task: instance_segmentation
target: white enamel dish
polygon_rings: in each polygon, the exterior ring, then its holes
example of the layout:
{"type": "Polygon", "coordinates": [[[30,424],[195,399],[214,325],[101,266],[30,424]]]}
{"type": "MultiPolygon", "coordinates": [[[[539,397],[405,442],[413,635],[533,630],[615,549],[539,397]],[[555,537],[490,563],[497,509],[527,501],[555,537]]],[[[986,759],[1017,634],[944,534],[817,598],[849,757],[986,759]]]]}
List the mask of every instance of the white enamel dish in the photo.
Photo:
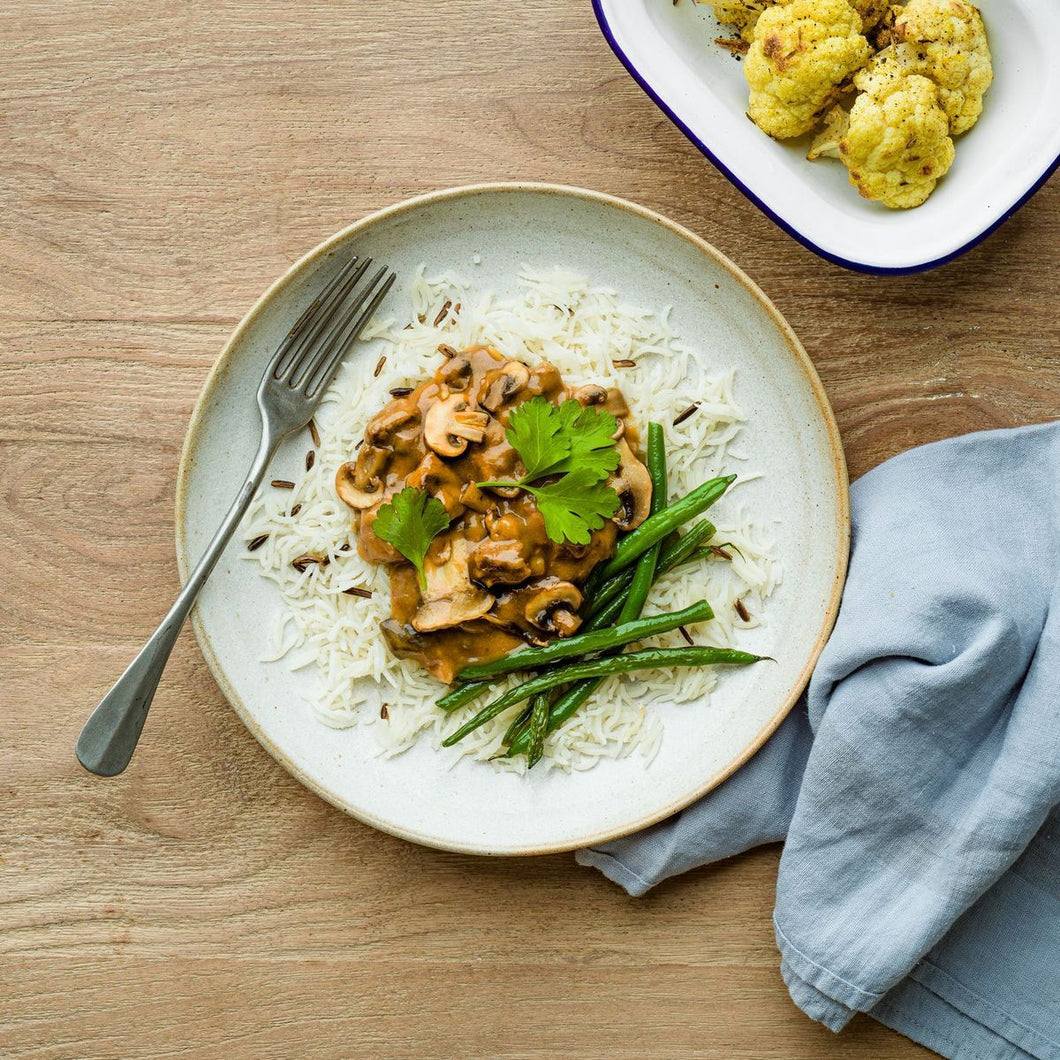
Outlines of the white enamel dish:
{"type": "MultiPolygon", "coordinates": [[[[297,263],[255,304],[226,345],[195,408],[182,455],[177,493],[177,556],[183,579],[242,481],[259,435],[253,396],[265,364],[282,335],[335,268],[341,251],[368,254],[391,265],[400,277],[384,309],[408,313],[408,281],[421,261],[431,269],[452,268],[500,294],[515,293],[519,267],[565,265],[617,290],[625,301],[654,308],[672,304],[676,331],[720,366],[736,366],[736,395],[750,420],[740,445],[764,479],[742,486],[744,501],[756,517],[774,525],[785,578],[768,605],[768,629],[751,631],[742,646],[774,655],[778,662],[726,673],[708,704],[667,705],[665,686],[656,691],[665,731],[659,754],[648,765],[638,753],[574,775],[537,769],[521,778],[469,760],[455,765],[423,741],[401,756],[383,759],[364,728],[336,731],[321,724],[312,714],[313,674],[259,662],[283,605],[276,589],[245,559],[238,533],[201,596],[192,621],[204,654],[221,688],[251,732],[278,761],[322,797],[371,825],[419,843],[476,854],[532,854],[571,849],[631,832],[670,815],[713,787],[746,760],[777,726],[802,690],[835,617],[846,567],[849,525],[846,470],[836,426],[819,380],[797,339],[765,296],[732,263],[692,234],[641,207],[590,192],[542,185],[487,185],[439,192],[381,211],[340,232],[297,263]]],[[[279,453],[271,475],[296,479],[306,448],[299,438],[279,453]]],[[[360,343],[350,356],[377,360],[374,343],[360,343]]]]}
{"type": "Polygon", "coordinates": [[[846,169],[838,162],[805,160],[808,139],[779,144],[762,133],[746,117],[748,90],[741,63],[714,42],[720,30],[709,6],[666,0],[592,0],[604,36],[633,77],[669,117],[734,184],[780,226],[814,252],[844,267],[875,273],[912,273],[942,265],[975,246],[1024,204],[1060,164],[1060,67],[1053,54],[1053,42],[1060,38],[1060,5],[1054,0],[978,0],[989,34],[995,74],[979,123],[958,140],[955,164],[925,205],[910,211],[894,211],[861,198],[848,181],[846,169]]]}

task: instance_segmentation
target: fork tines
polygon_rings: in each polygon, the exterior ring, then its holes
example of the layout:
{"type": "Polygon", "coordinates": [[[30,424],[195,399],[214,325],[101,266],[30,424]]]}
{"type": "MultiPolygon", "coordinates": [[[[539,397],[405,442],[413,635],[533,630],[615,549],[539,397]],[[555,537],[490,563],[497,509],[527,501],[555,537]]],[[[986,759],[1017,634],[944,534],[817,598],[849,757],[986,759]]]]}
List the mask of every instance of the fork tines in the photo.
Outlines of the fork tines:
{"type": "Polygon", "coordinates": [[[302,392],[309,400],[317,397],[329,384],[349,345],[363,329],[395,280],[395,275],[385,266],[378,269],[366,283],[361,283],[372,264],[372,259],[353,256],[305,310],[285,337],[273,359],[269,372],[274,379],[302,392]]]}

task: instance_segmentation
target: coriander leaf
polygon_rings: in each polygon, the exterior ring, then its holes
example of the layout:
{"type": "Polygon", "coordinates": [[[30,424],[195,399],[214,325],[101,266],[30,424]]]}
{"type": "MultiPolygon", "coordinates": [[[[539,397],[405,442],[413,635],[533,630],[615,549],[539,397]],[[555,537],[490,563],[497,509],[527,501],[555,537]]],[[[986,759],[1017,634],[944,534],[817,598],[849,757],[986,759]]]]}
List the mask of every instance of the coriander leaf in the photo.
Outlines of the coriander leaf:
{"type": "Polygon", "coordinates": [[[618,467],[620,460],[613,436],[616,432],[618,425],[614,416],[603,410],[580,406],[578,402],[571,400],[561,405],[561,411],[570,406],[575,406],[576,412],[570,426],[570,453],[565,459],[552,466],[548,473],[564,473],[582,469],[592,471],[598,479],[603,479],[618,467]]]}
{"type": "Polygon", "coordinates": [[[432,539],[450,525],[450,519],[442,503],[422,490],[407,487],[378,509],[372,528],[378,537],[391,545],[416,567],[421,588],[425,590],[424,559],[432,539]]]}
{"type": "Polygon", "coordinates": [[[617,429],[617,420],[605,411],[583,406],[571,398],[558,407],[542,397],[537,397],[512,410],[506,435],[510,444],[518,451],[526,470],[524,483],[549,475],[584,469],[593,471],[600,480],[618,466],[619,460],[613,437],[617,429]]]}
{"type": "Polygon", "coordinates": [[[569,456],[571,450],[570,435],[570,425],[574,414],[573,410],[565,412],[540,395],[520,405],[511,412],[506,433],[507,440],[517,450],[526,470],[525,482],[547,475],[549,467],[569,456]]]}
{"type": "Polygon", "coordinates": [[[523,487],[533,494],[545,523],[547,535],[554,541],[561,543],[566,540],[576,544],[589,544],[590,532],[598,529],[616,512],[620,502],[618,495],[589,469],[579,468],[566,474],[556,482],[548,485],[523,487]]]}

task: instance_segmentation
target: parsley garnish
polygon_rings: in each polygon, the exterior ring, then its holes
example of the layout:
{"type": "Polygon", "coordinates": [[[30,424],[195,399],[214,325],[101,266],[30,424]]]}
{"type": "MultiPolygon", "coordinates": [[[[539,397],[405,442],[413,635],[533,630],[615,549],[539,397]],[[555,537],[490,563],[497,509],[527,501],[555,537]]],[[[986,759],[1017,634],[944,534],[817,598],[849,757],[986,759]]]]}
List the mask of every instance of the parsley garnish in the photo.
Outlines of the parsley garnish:
{"type": "Polygon", "coordinates": [[[380,507],[372,527],[377,536],[390,544],[416,567],[421,588],[425,590],[424,558],[433,538],[449,526],[450,519],[443,504],[423,491],[412,487],[406,487],[389,502],[380,507]]]}
{"type": "Polygon", "coordinates": [[[591,531],[600,528],[619,506],[619,497],[603,480],[619,465],[619,456],[613,439],[618,423],[611,414],[568,400],[558,407],[540,396],[513,409],[506,432],[509,443],[517,450],[527,472],[518,482],[483,482],[478,486],[517,486],[533,494],[543,518],[548,536],[555,541],[588,544],[591,531]],[[556,482],[534,486],[536,480],[555,475],[563,476],[556,482]]]}

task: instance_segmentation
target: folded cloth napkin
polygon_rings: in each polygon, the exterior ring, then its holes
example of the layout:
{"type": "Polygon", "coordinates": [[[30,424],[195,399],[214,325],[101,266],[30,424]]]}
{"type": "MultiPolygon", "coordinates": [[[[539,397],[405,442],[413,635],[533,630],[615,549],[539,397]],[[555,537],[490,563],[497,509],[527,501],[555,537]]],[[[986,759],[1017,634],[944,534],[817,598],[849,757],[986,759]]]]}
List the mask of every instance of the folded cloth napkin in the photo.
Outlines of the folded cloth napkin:
{"type": "Polygon", "coordinates": [[[1060,429],[1057,425],[979,433],[909,451],[864,476],[852,488],[853,536],[850,572],[837,623],[803,701],[749,765],[698,803],[648,831],[576,855],[636,895],[674,874],[786,836],[779,872],[774,923],[784,979],[797,1006],[836,1031],[861,1010],[945,1056],[963,1059],[1060,1058],[1060,429]]]}

